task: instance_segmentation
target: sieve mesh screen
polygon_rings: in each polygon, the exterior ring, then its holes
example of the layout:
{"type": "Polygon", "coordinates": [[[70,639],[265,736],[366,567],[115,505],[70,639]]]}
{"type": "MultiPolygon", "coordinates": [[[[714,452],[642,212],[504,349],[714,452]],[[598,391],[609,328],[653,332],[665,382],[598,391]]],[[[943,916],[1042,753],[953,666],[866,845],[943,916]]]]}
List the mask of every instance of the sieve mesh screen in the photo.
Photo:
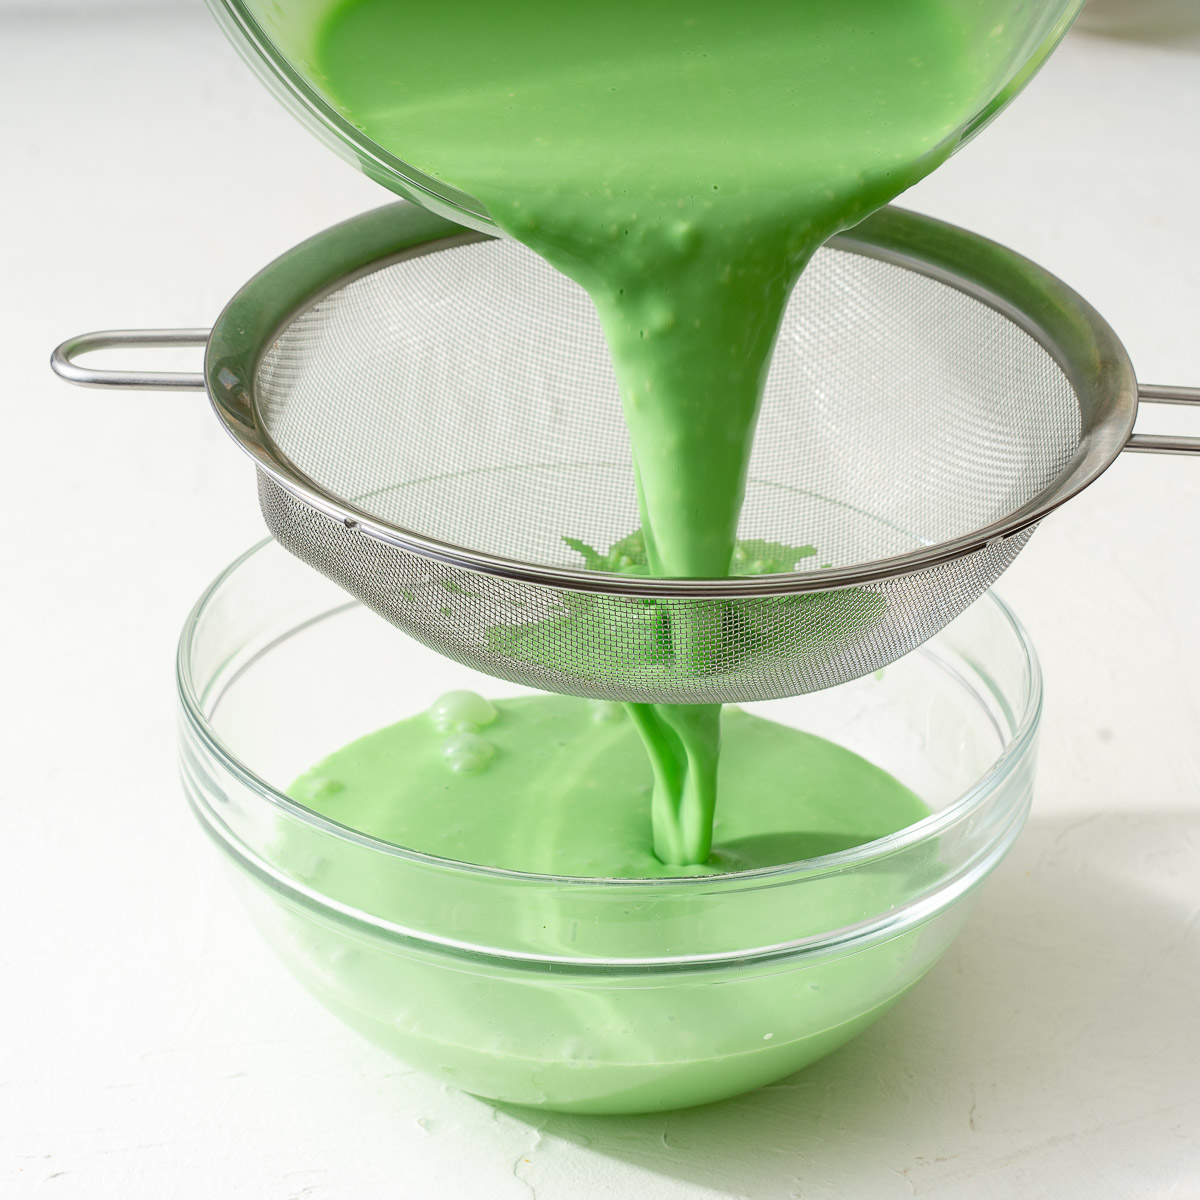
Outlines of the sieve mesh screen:
{"type": "MultiPolygon", "coordinates": [[[[530,564],[582,568],[565,536],[604,550],[639,526],[628,440],[608,355],[593,308],[583,291],[515,242],[487,241],[447,248],[380,267],[339,288],[292,319],[261,360],[253,386],[256,416],[275,447],[328,497],[426,538],[530,564]]],[[[1080,446],[1080,403],[1055,359],[1016,323],[964,292],[903,266],[829,247],[816,255],[788,306],[765,393],[738,537],[815,548],[796,570],[869,563],[965,535],[1005,517],[1055,481],[1080,446]]],[[[493,675],[551,690],[625,700],[750,701],[815,690],[875,670],[926,640],[983,592],[1017,555],[1033,528],[933,568],[833,592],[699,601],[595,595],[456,568],[375,540],[317,512],[260,471],[260,499],[278,540],[388,619],[432,647],[493,675]]]]}

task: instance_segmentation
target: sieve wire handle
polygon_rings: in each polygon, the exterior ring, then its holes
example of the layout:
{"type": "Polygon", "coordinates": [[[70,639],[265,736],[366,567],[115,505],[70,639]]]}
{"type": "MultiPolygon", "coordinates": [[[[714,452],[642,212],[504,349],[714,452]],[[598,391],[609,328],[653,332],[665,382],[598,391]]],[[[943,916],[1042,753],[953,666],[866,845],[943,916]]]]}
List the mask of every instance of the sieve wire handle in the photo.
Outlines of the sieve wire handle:
{"type": "MultiPolygon", "coordinates": [[[[210,335],[209,329],[180,329],[99,331],[77,335],[64,341],[51,354],[51,368],[61,377],[79,386],[145,390],[205,390],[203,373],[121,371],[83,367],[74,360],[77,355],[101,350],[124,347],[133,348],[206,346],[210,335]]],[[[1122,449],[1133,452],[1200,455],[1200,437],[1192,437],[1133,433],[1122,449]]],[[[1200,406],[1200,388],[1159,385],[1140,385],[1139,402],[1200,406]]]]}
{"type": "Polygon", "coordinates": [[[204,329],[162,329],[158,330],[115,330],[86,333],[67,339],[54,350],[51,357],[51,368],[61,377],[79,386],[151,390],[205,390],[205,381],[202,373],[158,372],[98,369],[81,366],[75,360],[75,356],[95,351],[123,347],[136,348],[206,346],[211,331],[204,329]]]}
{"type": "MultiPolygon", "coordinates": [[[[1200,437],[1192,437],[1134,433],[1122,449],[1128,451],[1150,453],[1190,454],[1200,455],[1200,437]]],[[[1192,388],[1157,385],[1139,385],[1139,402],[1146,402],[1177,405],[1200,406],[1200,388],[1192,388]]]]}

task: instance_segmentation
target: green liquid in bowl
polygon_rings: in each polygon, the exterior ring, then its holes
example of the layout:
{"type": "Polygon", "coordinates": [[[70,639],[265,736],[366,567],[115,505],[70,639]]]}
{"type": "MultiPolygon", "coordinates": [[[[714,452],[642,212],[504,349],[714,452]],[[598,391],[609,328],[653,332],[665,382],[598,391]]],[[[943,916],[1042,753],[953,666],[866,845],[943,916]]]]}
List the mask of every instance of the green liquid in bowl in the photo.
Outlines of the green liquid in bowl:
{"type": "Polygon", "coordinates": [[[872,680],[726,717],[726,769],[745,780],[777,754],[793,764],[719,817],[714,865],[672,877],[647,859],[644,796],[650,773],[628,723],[585,701],[538,697],[497,701],[498,717],[477,728],[497,749],[480,774],[456,772],[440,751],[455,731],[438,729],[426,713],[395,724],[398,688],[412,707],[450,682],[476,691],[488,682],[403,638],[270,542],[230,568],[189,619],[180,651],[182,771],[191,806],[231,863],[245,905],[277,953],[308,989],[342,1019],[405,1061],[481,1097],[574,1111],[631,1112],[703,1103],[782,1077],[835,1048],[877,1017],[933,964],[962,924],[972,892],[1009,847],[1029,807],[1040,684],[1027,645],[1002,606],[985,598],[925,648],[872,680]],[[580,822],[574,870],[640,876],[621,879],[536,873],[557,858],[565,818],[580,822]],[[383,727],[295,780],[325,741],[383,727]],[[507,839],[480,837],[458,816],[487,815],[474,800],[492,806],[491,822],[513,830],[507,839]],[[559,741],[608,749],[568,781],[564,769],[588,757],[545,745],[559,741]],[[783,856],[829,851],[871,837],[877,840],[792,864],[765,866],[783,856]],[[522,727],[528,719],[541,757],[521,762],[522,727]],[[375,774],[387,785],[387,799],[354,791],[375,774]],[[602,777],[625,783],[594,804],[602,777]]]}
{"type": "MultiPolygon", "coordinates": [[[[291,796],[340,824],[390,843],[458,862],[538,874],[587,878],[662,879],[772,867],[843,851],[897,832],[930,814],[926,804],[890,775],[831,742],[735,708],[724,712],[720,774],[722,805],[715,824],[716,845],[708,863],[682,867],[663,864],[651,851],[649,802],[652,774],[635,728],[618,705],[550,695],[498,701],[495,706],[470,693],[454,693],[479,705],[463,718],[450,708],[423,713],[357,740],[322,760],[288,789],[291,796]]],[[[835,904],[825,927],[843,924],[835,904]]]]}
{"type": "MultiPolygon", "coordinates": [[[[913,931],[872,946],[830,954],[813,963],[731,964],[699,970],[638,971],[614,966],[608,973],[580,973],[563,966],[542,970],[533,965],[459,961],[378,938],[277,897],[239,876],[242,899],[277,954],[315,997],[342,1021],[413,1068],[482,1098],[564,1112],[611,1114],[669,1110],[728,1098],[783,1078],[832,1052],[877,1020],[930,968],[962,926],[969,906],[952,907],[913,931]]],[[[532,898],[527,918],[536,920],[541,900],[532,898]]]]}
{"type": "MultiPolygon", "coordinates": [[[[726,712],[721,764],[723,805],[713,858],[703,866],[667,867],[650,851],[650,768],[636,731],[620,707],[559,696],[530,697],[490,703],[461,692],[441,706],[357,740],[323,760],[288,790],[322,815],[372,837],[462,863],[581,878],[665,879],[768,867],[842,851],[901,830],[928,815],[928,807],[891,776],[831,742],[738,710],[726,712]]],[[[340,925],[288,910],[281,949],[308,973],[318,963],[319,994],[347,1020],[426,1071],[492,1098],[587,1111],[669,1108],[736,1093],[793,1070],[829,1051],[874,1018],[924,965],[920,937],[909,936],[809,970],[726,966],[669,987],[656,977],[572,977],[568,966],[539,977],[497,965],[448,968],[434,957],[356,938],[340,925]]],[[[886,871],[836,876],[807,897],[808,919],[821,929],[837,929],[888,907],[902,882],[886,871]]],[[[624,958],[685,958],[704,949],[685,927],[664,927],[657,904],[629,905],[611,949],[624,958]]],[[[519,919],[536,931],[562,928],[561,955],[574,950],[570,898],[532,885],[519,919]]],[[[703,916],[706,937],[737,945],[740,910],[715,901],[703,916]]],[[[382,896],[355,894],[373,910],[395,904],[410,881],[400,869],[377,879],[382,896]]],[[[313,882],[335,896],[346,888],[338,873],[358,867],[335,856],[322,860],[313,882]]],[[[312,865],[302,839],[292,869],[302,873],[312,865]]]]}

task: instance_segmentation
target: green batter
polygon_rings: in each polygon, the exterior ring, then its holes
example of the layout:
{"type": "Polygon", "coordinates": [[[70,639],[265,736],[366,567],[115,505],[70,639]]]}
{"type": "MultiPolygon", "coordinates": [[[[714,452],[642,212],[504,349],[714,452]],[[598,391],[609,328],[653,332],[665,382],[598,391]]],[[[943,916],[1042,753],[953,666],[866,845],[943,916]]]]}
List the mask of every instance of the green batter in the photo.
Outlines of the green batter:
{"type": "MultiPolygon", "coordinates": [[[[315,62],[328,93],[367,135],[409,163],[483,200],[497,224],[584,286],[595,302],[612,354],[632,447],[649,570],[663,577],[721,577],[730,569],[757,412],[783,308],[800,271],[820,244],[910,186],[949,154],[959,131],[988,96],[992,43],[967,36],[979,15],[953,0],[613,0],[595,6],[531,0],[515,5],[463,0],[417,5],[386,0],[352,0],[334,10],[320,34],[315,62]]],[[[720,708],[713,705],[635,705],[629,712],[652,758],[653,845],[659,861],[679,866],[709,860],[721,738],[720,708]]],[[[702,668],[704,636],[684,618],[676,618],[673,639],[702,668]]]]}
{"type": "Polygon", "coordinates": [[[574,955],[643,959],[711,953],[713,947],[757,945],[767,929],[793,936],[850,928],[927,887],[927,863],[887,855],[856,871],[812,869],[802,884],[788,874],[713,878],[718,873],[811,859],[897,831],[928,814],[922,802],[883,770],[831,743],[734,708],[726,709],[715,848],[706,865],[667,866],[650,851],[647,799],[652,772],[631,722],[620,706],[559,695],[492,701],[472,692],[452,692],[421,713],[339,749],[294,783],[291,794],[346,827],[453,862],[446,872],[332,845],[321,831],[298,824],[277,849],[289,875],[347,907],[408,925],[433,920],[437,932],[482,945],[527,945],[567,960],[549,971],[441,954],[436,948],[369,934],[357,923],[251,886],[246,894],[268,938],[310,989],[341,1018],[415,1067],[479,1095],[581,1112],[639,1112],[699,1103],[755,1088],[820,1058],[870,1023],[925,970],[950,932],[930,927],[800,963],[728,964],[684,975],[671,971],[578,973],[568,965],[574,955]],[[465,879],[461,862],[572,879],[465,879]]]}
{"type": "Polygon", "coordinates": [[[749,869],[793,862],[843,850],[902,829],[929,814],[925,805],[891,776],[849,751],[824,740],[733,708],[726,712],[719,780],[723,801],[715,826],[716,847],[706,865],[666,866],[651,851],[649,796],[653,776],[635,730],[620,706],[562,696],[541,696],[491,702],[471,692],[455,692],[438,699],[431,710],[369,735],[332,754],[293,784],[291,794],[337,821],[386,841],[456,861],[534,873],[606,878],[664,877],[749,869]]]}

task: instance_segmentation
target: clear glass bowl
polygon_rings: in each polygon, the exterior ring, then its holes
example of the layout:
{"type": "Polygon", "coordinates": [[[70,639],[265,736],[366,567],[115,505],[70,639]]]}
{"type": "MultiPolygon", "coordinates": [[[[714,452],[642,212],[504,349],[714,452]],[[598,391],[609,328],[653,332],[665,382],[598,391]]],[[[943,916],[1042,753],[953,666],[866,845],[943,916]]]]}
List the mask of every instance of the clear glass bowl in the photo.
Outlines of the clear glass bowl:
{"type": "MultiPolygon", "coordinates": [[[[206,0],[218,22],[238,51],[280,101],[329,147],[387,188],[459,223],[488,232],[497,232],[483,202],[416,168],[385,149],[351,123],[326,94],[324,77],[316,61],[317,38],[331,12],[345,1],[341,0],[206,0]]],[[[964,31],[976,61],[986,63],[972,113],[953,137],[958,146],[978,132],[1023,88],[1069,28],[1085,0],[974,0],[958,7],[964,31]]]]}
{"type": "Polygon", "coordinates": [[[674,1108],[729,1097],[792,1073],[835,1048],[876,1019],[932,965],[960,929],[975,890],[1007,851],[1029,811],[1041,697],[1040,669],[1012,612],[990,593],[920,650],[880,674],[817,695],[753,706],[753,710],[835,740],[888,770],[925,799],[933,815],[895,835],[846,851],[786,866],[712,877],[615,881],[531,875],[448,861],[387,844],[330,821],[287,797],[286,786],[316,760],[349,740],[425,708],[441,692],[464,685],[491,695],[522,692],[444,660],[386,624],[268,540],[232,564],[202,597],[185,625],[178,661],[182,778],[192,808],[227,859],[244,904],[274,950],[312,994],[350,1025],[415,1067],[482,1097],[567,1111],[636,1112],[674,1108]]]}

